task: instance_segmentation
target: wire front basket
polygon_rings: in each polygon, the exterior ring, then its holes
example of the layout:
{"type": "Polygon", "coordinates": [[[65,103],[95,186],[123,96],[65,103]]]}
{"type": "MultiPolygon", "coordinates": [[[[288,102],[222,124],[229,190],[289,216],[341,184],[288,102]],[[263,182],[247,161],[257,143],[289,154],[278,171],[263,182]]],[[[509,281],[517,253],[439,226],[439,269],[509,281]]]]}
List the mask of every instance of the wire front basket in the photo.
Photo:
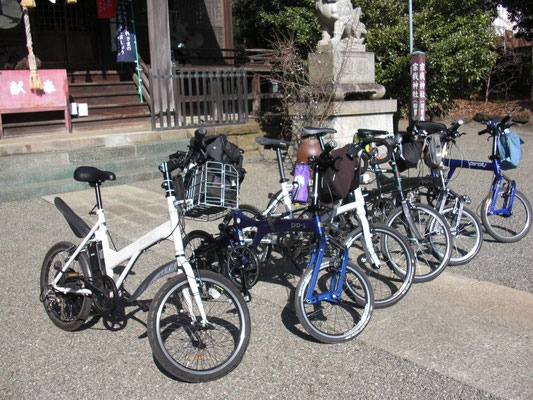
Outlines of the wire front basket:
{"type": "Polygon", "coordinates": [[[192,218],[211,219],[215,219],[221,217],[230,208],[238,207],[239,195],[239,171],[232,165],[219,162],[209,161],[192,170],[186,180],[186,197],[189,201],[185,209],[185,215],[192,218]]]}

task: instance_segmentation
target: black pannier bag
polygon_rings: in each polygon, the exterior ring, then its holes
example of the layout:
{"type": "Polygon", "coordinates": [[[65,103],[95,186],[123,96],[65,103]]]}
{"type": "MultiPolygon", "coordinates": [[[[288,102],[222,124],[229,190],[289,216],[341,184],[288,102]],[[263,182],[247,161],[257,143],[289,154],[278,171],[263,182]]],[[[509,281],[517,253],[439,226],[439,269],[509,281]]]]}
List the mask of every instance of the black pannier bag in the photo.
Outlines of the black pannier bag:
{"type": "Polygon", "coordinates": [[[416,139],[412,138],[408,138],[402,142],[399,148],[396,152],[395,157],[398,168],[400,172],[402,172],[410,168],[417,168],[418,163],[422,156],[423,146],[423,141],[416,139]]]}
{"type": "Polygon", "coordinates": [[[352,191],[358,187],[360,182],[359,163],[359,157],[356,156],[352,157],[349,156],[350,150],[357,145],[352,144],[348,144],[341,148],[331,151],[331,155],[334,161],[333,165],[327,168],[325,172],[320,176],[318,191],[318,195],[320,202],[328,204],[333,203],[343,199],[352,191]]]}
{"type": "Polygon", "coordinates": [[[211,163],[207,171],[208,174],[207,179],[207,196],[214,198],[224,196],[221,183],[224,175],[225,187],[234,188],[236,189],[225,192],[227,197],[224,202],[236,202],[238,193],[237,190],[238,184],[242,183],[246,172],[242,166],[243,162],[242,150],[236,145],[230,142],[225,135],[218,135],[211,137],[204,138],[204,146],[206,150],[207,161],[219,162],[225,165],[218,165],[211,163]],[[236,182],[234,171],[238,172],[238,182],[236,182]],[[228,163],[234,168],[227,168],[228,163]]]}
{"type": "Polygon", "coordinates": [[[186,215],[193,217],[218,214],[227,208],[238,207],[238,200],[239,188],[246,171],[242,167],[243,161],[242,150],[237,146],[229,141],[225,135],[217,135],[203,138],[202,142],[204,151],[201,163],[187,173],[185,180],[185,185],[187,192],[187,198],[193,201],[192,205],[187,205],[186,215]]]}
{"type": "Polygon", "coordinates": [[[207,161],[215,161],[233,165],[238,171],[240,178],[239,177],[241,183],[243,179],[246,171],[242,167],[243,161],[242,150],[236,145],[230,142],[225,135],[217,135],[204,138],[204,146],[206,150],[207,161]]]}

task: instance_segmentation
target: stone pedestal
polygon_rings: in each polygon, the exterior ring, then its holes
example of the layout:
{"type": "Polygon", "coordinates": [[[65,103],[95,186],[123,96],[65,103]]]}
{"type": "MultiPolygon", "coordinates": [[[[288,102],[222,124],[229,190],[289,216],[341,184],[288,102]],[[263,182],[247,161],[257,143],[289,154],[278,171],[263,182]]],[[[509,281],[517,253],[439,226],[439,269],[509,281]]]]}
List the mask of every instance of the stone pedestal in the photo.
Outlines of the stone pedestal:
{"type": "Polygon", "coordinates": [[[328,111],[328,126],[337,130],[337,134],[332,139],[336,140],[339,146],[352,142],[353,135],[361,128],[383,130],[393,133],[393,116],[397,109],[397,100],[381,100],[385,93],[385,88],[375,82],[375,64],[374,53],[366,52],[364,44],[356,43],[353,39],[341,41],[336,44],[332,42],[318,46],[317,52],[309,55],[309,69],[310,83],[319,87],[322,92],[326,93],[333,91],[334,103],[328,111]]]}
{"type": "Polygon", "coordinates": [[[397,100],[358,100],[354,101],[346,101],[336,102],[333,117],[330,118],[328,126],[337,130],[337,133],[330,138],[337,142],[339,147],[352,142],[354,134],[361,128],[369,129],[384,130],[393,133],[393,115],[397,109],[397,100]]]}

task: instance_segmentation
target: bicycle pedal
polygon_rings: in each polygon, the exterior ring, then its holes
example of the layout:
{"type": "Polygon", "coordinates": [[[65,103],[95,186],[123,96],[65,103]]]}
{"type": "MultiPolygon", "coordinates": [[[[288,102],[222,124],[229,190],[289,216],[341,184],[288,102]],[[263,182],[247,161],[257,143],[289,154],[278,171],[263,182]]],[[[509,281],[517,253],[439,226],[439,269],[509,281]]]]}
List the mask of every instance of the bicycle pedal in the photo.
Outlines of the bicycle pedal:
{"type": "Polygon", "coordinates": [[[252,296],[249,294],[245,295],[243,295],[243,297],[245,301],[246,302],[250,302],[252,300],[252,296]]]}

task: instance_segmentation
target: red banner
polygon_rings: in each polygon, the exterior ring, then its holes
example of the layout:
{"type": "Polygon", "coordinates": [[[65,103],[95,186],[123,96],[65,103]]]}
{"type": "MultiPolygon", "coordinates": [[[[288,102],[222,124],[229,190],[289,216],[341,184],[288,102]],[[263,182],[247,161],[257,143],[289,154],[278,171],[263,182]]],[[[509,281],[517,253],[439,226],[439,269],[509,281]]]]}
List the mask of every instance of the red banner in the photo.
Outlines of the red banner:
{"type": "Polygon", "coordinates": [[[116,0],[96,0],[97,4],[98,18],[103,19],[116,17],[116,0]]]}

